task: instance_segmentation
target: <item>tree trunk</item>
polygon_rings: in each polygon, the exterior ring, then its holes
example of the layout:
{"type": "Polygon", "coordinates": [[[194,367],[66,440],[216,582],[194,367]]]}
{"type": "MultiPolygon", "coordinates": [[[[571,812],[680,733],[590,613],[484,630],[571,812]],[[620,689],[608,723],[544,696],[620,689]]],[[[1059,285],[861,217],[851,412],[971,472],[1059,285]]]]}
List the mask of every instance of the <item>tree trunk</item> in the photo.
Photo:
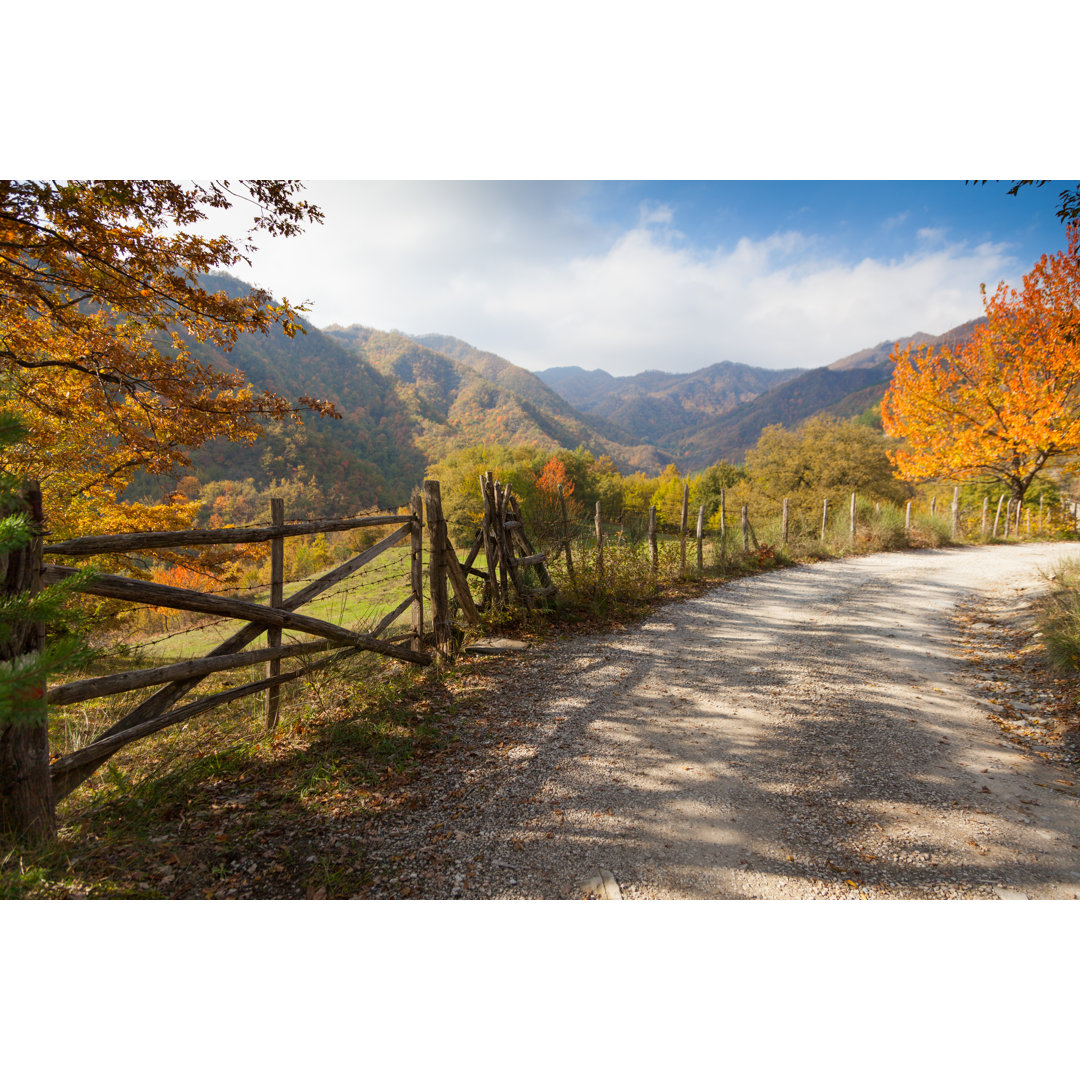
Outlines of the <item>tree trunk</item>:
{"type": "MultiPolygon", "coordinates": [[[[10,716],[0,720],[0,832],[13,834],[32,843],[55,837],[55,809],[49,767],[48,718],[43,679],[39,685],[29,687],[15,703],[10,716]]],[[[24,509],[28,512],[36,534],[28,547],[0,554],[0,595],[34,594],[40,589],[42,510],[40,491],[35,481],[24,494],[24,509]]],[[[44,628],[40,624],[18,623],[10,627],[11,633],[0,644],[0,663],[12,670],[35,658],[44,643],[44,628]]]]}

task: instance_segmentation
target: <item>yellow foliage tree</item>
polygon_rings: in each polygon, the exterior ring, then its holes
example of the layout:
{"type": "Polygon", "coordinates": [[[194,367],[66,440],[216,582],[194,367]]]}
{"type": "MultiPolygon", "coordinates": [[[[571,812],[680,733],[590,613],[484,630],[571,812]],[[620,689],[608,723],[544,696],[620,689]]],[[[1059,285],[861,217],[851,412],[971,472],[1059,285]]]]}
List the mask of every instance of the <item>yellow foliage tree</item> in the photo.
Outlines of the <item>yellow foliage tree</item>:
{"type": "Polygon", "coordinates": [[[159,474],[189,464],[185,451],[217,437],[250,442],[261,433],[261,420],[298,415],[300,407],[333,412],[327,402],[305,400],[292,404],[272,393],[255,393],[239,373],[210,367],[195,360],[187,347],[192,338],[228,350],[242,333],[266,331],[277,324],[292,337],[303,308],[275,302],[261,289],[237,298],[203,289],[200,276],[249,260],[255,234],[294,236],[308,222],[322,221],[321,211],[297,198],[301,185],[292,181],[252,181],[201,185],[156,181],[0,181],[0,407],[20,416],[30,435],[1,454],[0,468],[41,481],[49,526],[55,538],[86,532],[176,527],[190,521],[192,508],[185,500],[158,507],[126,505],[118,498],[137,469],[159,474]],[[239,201],[251,205],[255,219],[242,240],[193,232],[210,210],[226,210],[239,201]]]}

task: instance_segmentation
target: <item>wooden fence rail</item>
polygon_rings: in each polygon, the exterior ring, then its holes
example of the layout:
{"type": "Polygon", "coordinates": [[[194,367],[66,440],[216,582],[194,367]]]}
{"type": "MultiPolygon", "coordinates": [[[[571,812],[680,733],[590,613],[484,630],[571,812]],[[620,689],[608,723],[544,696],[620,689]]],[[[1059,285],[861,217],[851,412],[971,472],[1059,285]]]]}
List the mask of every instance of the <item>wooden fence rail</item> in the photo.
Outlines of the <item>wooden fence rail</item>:
{"type": "MultiPolygon", "coordinates": [[[[454,643],[447,594],[448,581],[469,623],[480,621],[462,568],[447,537],[438,484],[427,482],[423,496],[414,496],[407,514],[379,513],[356,517],[285,523],[281,500],[271,500],[271,525],[98,535],[29,548],[24,563],[32,565],[33,588],[71,579],[77,572],[73,567],[42,562],[42,555],[69,558],[225,544],[270,543],[269,600],[266,604],[99,572],[76,586],[78,592],[134,603],[242,620],[246,623],[203,657],[76,681],[51,688],[39,698],[43,717],[46,705],[68,705],[154,686],[161,687],[84,747],[48,762],[47,748],[33,767],[37,779],[30,786],[48,803],[43,815],[125,745],[245,696],[264,692],[266,724],[272,728],[279,717],[279,687],[363,650],[412,665],[426,666],[433,661],[424,624],[423,569],[425,509],[427,522],[433,636],[438,654],[451,657],[454,643]],[[409,543],[408,585],[403,598],[367,634],[298,611],[406,539],[409,543]],[[394,525],[399,526],[382,539],[287,597],[284,593],[284,538],[394,525]],[[181,700],[210,674],[266,664],[266,677],[180,705],[181,700]],[[381,636],[411,607],[411,632],[389,640],[381,636]],[[281,632],[289,629],[316,639],[282,644],[281,632]],[[303,666],[281,672],[281,660],[304,658],[303,666]],[[265,648],[245,649],[264,633],[268,636],[265,648]]],[[[23,792],[21,809],[0,790],[0,813],[15,807],[2,824],[19,832],[34,816],[23,792]]],[[[22,775],[26,761],[0,762],[0,789],[9,773],[22,775]]],[[[0,585],[10,593],[28,588],[22,577],[12,576],[0,585]]],[[[34,634],[22,635],[33,646],[34,634]]]]}

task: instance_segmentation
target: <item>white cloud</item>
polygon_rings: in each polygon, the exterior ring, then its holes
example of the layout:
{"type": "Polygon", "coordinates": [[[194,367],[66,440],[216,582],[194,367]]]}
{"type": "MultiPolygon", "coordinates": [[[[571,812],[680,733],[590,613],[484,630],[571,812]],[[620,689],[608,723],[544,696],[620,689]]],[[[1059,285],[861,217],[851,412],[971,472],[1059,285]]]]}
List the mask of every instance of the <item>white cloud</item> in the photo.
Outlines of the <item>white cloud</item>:
{"type": "Polygon", "coordinates": [[[789,231],[706,250],[689,246],[669,205],[642,205],[635,226],[622,230],[594,222],[581,209],[585,185],[368,183],[309,185],[310,197],[325,209],[328,223],[298,239],[264,245],[251,278],[295,302],[310,296],[314,324],[360,322],[377,328],[452,334],[532,369],[571,364],[626,374],[649,368],[687,371],[724,359],[769,367],[821,366],[866,346],[921,330],[937,334],[981,313],[978,286],[1016,273],[1002,245],[946,246],[934,230],[920,230],[917,249],[903,258],[846,263],[829,256],[824,239],[789,231]]]}
{"type": "Polygon", "coordinates": [[[662,204],[656,205],[645,201],[641,206],[639,212],[639,225],[646,226],[652,224],[669,224],[673,221],[674,213],[670,206],[662,204]]]}

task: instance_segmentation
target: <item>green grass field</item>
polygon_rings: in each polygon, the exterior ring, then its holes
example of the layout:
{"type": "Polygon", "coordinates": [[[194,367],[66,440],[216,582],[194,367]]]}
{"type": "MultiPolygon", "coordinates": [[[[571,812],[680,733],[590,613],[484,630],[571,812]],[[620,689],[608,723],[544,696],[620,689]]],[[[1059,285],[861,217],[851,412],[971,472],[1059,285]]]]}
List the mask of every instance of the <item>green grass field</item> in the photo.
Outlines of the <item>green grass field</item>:
{"type": "MultiPolygon", "coordinates": [[[[381,555],[354,575],[337,584],[317,599],[297,610],[301,613],[362,632],[370,631],[388,613],[400,604],[410,592],[408,546],[398,546],[381,555]]],[[[156,661],[187,659],[204,655],[230,636],[242,624],[242,620],[213,620],[198,613],[178,613],[170,618],[170,628],[155,632],[129,633],[124,641],[135,654],[156,661]],[[191,623],[191,629],[182,630],[183,623],[191,623]]],[[[231,594],[256,603],[268,603],[269,589],[263,588],[231,594]]],[[[285,596],[297,591],[327,571],[321,571],[285,586],[285,596]]],[[[410,613],[405,611],[385,635],[403,632],[410,627],[410,613]]],[[[305,640],[309,635],[285,633],[285,641],[305,640]]]]}

